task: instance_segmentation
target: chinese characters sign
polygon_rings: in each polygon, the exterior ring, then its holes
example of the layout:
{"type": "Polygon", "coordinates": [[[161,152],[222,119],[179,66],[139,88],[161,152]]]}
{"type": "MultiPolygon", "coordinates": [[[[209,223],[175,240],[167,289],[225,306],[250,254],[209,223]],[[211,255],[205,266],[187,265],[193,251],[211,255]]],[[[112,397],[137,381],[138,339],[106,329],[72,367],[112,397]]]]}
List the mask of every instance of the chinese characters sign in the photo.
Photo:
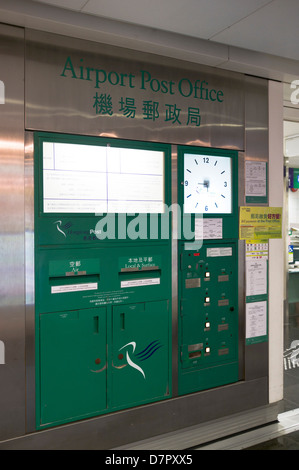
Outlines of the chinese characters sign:
{"type": "MultiPolygon", "coordinates": [[[[175,104],[165,104],[162,110],[159,101],[143,100],[141,110],[143,119],[155,121],[159,119],[175,124],[182,125],[182,124],[189,125],[200,126],[201,121],[200,110],[199,108],[188,107],[187,115],[184,119],[183,124],[180,115],[182,110],[175,104]]],[[[112,98],[110,94],[98,94],[98,91],[93,98],[94,100],[93,108],[95,108],[95,113],[99,115],[108,115],[112,116],[114,114],[115,110],[120,112],[123,117],[134,119],[136,116],[137,107],[134,98],[127,98],[121,97],[120,101],[113,104],[112,98]]]]}
{"type": "Polygon", "coordinates": [[[247,240],[260,240],[274,238],[282,238],[282,207],[240,207],[239,232],[239,238],[247,240]]]}
{"type": "Polygon", "coordinates": [[[142,119],[155,121],[159,119],[179,125],[193,125],[199,127],[201,123],[200,107],[188,106],[184,110],[174,101],[176,94],[186,98],[192,97],[198,100],[203,100],[221,103],[224,101],[224,92],[220,89],[211,88],[207,81],[198,79],[193,81],[188,78],[182,78],[177,82],[170,80],[162,80],[157,78],[153,78],[150,72],[146,70],[140,70],[138,74],[110,71],[82,65],[83,61],[82,58],[80,66],[76,68],[70,56],[66,60],[60,77],[62,77],[92,82],[93,86],[96,90],[102,90],[104,86],[109,87],[109,93],[100,91],[96,91],[93,97],[93,107],[96,114],[101,115],[111,116],[116,113],[128,119],[135,119],[136,115],[142,113],[142,119]],[[128,90],[131,94],[133,89],[137,88],[145,93],[148,92],[163,96],[167,95],[172,98],[172,102],[162,103],[156,100],[143,99],[139,110],[136,104],[136,100],[132,94],[124,96],[122,94],[118,100],[114,100],[113,91],[116,87],[128,90]]]}
{"type": "Polygon", "coordinates": [[[132,270],[133,271],[152,270],[159,269],[161,262],[161,256],[153,256],[147,255],[149,256],[134,256],[127,258],[120,258],[119,267],[120,271],[124,272],[132,270]]]}
{"type": "Polygon", "coordinates": [[[189,144],[229,148],[244,150],[244,93],[246,85],[243,75],[233,72],[144,53],[67,37],[58,37],[37,31],[29,31],[26,43],[27,71],[28,79],[26,83],[26,128],[44,131],[52,131],[147,141],[157,141],[162,143],[189,144]],[[39,43],[47,45],[47,61],[44,60],[44,47],[37,47],[39,43]],[[40,113],[41,106],[48,112],[40,113]]]}

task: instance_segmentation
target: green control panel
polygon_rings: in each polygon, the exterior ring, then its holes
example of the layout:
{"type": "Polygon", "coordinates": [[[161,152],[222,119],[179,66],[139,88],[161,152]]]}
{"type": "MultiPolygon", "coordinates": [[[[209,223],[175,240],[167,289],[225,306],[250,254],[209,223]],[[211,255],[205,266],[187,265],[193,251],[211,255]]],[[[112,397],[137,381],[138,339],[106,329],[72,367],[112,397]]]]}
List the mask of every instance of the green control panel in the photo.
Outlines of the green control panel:
{"type": "Polygon", "coordinates": [[[237,176],[237,152],[223,150],[181,147],[179,153],[179,198],[183,225],[187,214],[191,217],[193,224],[193,239],[187,240],[183,237],[178,243],[179,297],[178,301],[179,321],[179,376],[178,389],[180,395],[203,390],[238,381],[238,248],[237,239],[238,235],[237,176]]]}
{"type": "Polygon", "coordinates": [[[118,140],[36,132],[34,145],[35,171],[35,295],[36,317],[36,428],[40,429],[94,416],[171,397],[171,237],[164,238],[161,232],[162,220],[167,214],[165,207],[170,206],[170,146],[118,140]]]}
{"type": "Polygon", "coordinates": [[[182,247],[180,262],[180,275],[181,279],[180,290],[180,319],[181,331],[180,360],[182,377],[180,383],[180,390],[182,394],[225,384],[237,380],[238,376],[237,360],[238,348],[238,311],[236,246],[233,242],[224,244],[204,244],[201,249],[193,250],[186,250],[182,247]]]}

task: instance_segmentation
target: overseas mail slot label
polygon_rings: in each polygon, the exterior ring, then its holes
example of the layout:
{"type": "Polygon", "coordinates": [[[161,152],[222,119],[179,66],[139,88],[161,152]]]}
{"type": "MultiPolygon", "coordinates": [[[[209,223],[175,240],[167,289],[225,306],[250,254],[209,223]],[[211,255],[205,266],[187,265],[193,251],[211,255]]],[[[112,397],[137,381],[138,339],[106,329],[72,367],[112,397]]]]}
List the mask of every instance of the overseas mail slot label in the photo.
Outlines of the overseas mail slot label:
{"type": "Polygon", "coordinates": [[[51,293],[53,294],[62,293],[73,292],[91,290],[97,290],[98,288],[98,283],[96,282],[94,283],[90,283],[74,284],[68,285],[52,286],[51,289],[51,293]]]}
{"type": "Polygon", "coordinates": [[[121,288],[133,287],[142,286],[156,285],[160,284],[160,278],[150,278],[146,279],[140,279],[124,281],[121,281],[121,288]]]}

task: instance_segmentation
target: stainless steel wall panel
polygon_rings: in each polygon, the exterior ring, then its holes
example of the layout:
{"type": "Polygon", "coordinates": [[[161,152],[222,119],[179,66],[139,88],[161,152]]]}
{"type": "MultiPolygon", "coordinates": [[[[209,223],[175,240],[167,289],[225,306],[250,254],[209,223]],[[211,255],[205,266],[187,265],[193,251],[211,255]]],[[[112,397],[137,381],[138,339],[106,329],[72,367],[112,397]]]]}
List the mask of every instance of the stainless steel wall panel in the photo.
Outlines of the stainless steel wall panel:
{"type": "Polygon", "coordinates": [[[4,103],[0,105],[0,341],[4,342],[5,354],[5,362],[0,364],[0,440],[23,434],[25,430],[25,300],[24,283],[25,279],[24,268],[24,33],[23,29],[12,27],[5,25],[0,25],[0,79],[4,84],[5,90],[4,103]]]}
{"type": "MultiPolygon", "coordinates": [[[[268,81],[255,77],[246,77],[245,112],[245,162],[255,160],[269,162],[268,136],[269,127],[268,122],[268,81]]],[[[268,340],[261,343],[246,345],[244,349],[245,368],[244,373],[245,380],[251,380],[260,377],[268,377],[268,340]]],[[[244,173],[243,184],[239,189],[244,196],[245,190],[244,186],[245,180],[245,175],[244,173]]],[[[245,282],[245,265],[243,268],[243,282],[245,282]]],[[[245,299],[244,297],[243,307],[245,310],[245,299]]]]}
{"type": "MultiPolygon", "coordinates": [[[[171,400],[167,400],[153,404],[130,409],[83,421],[26,435],[22,438],[0,443],[0,450],[8,449],[29,450],[101,450],[113,449],[125,445],[130,448],[129,444],[146,439],[196,426],[200,426],[207,431],[197,440],[197,445],[213,439],[227,436],[228,429],[225,419],[235,415],[236,421],[236,427],[243,414],[251,410],[260,413],[260,420],[252,424],[247,418],[247,426],[263,425],[276,419],[277,414],[269,413],[269,407],[265,406],[267,399],[267,378],[261,378],[247,383],[243,382],[188,395],[171,400]],[[219,419],[223,419],[224,423],[223,427],[219,429],[219,419]]],[[[183,446],[171,448],[178,449],[186,449],[191,445],[185,442],[183,446]]],[[[237,432],[240,430],[235,428],[232,432],[237,432]]],[[[242,431],[246,429],[245,421],[242,431]]]]}
{"type": "Polygon", "coordinates": [[[143,54],[100,44],[29,30],[26,34],[26,129],[106,136],[129,139],[145,140],[179,144],[193,144],[242,150],[244,146],[244,79],[242,75],[147,54],[143,54]],[[130,113],[125,114],[125,111],[129,102],[130,113]],[[154,109],[149,112],[149,106],[154,109]]]}
{"type": "Polygon", "coordinates": [[[268,80],[246,76],[245,81],[246,90],[245,97],[245,159],[249,160],[268,161],[269,157],[268,152],[268,80]]]}
{"type": "Polygon", "coordinates": [[[34,182],[33,133],[27,132],[25,135],[25,287],[26,337],[26,345],[25,349],[26,359],[26,431],[32,433],[35,429],[35,285],[34,262],[34,182]]]}

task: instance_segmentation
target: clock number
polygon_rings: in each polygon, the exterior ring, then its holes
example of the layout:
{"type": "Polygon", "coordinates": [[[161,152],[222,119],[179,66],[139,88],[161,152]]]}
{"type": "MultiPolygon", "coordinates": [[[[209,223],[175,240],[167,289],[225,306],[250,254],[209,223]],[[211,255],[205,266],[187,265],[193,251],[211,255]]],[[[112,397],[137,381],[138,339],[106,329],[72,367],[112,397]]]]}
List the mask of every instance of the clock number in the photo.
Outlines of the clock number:
{"type": "Polygon", "coordinates": [[[209,157],[203,157],[203,162],[205,163],[209,163],[209,157]]]}
{"type": "Polygon", "coordinates": [[[227,182],[225,180],[224,185],[224,187],[227,187],[227,182]]]}
{"type": "Polygon", "coordinates": [[[188,186],[188,181],[186,179],[185,184],[185,186],[188,186]]]}
{"type": "Polygon", "coordinates": [[[208,206],[205,206],[205,211],[208,211],[208,206]]]}

